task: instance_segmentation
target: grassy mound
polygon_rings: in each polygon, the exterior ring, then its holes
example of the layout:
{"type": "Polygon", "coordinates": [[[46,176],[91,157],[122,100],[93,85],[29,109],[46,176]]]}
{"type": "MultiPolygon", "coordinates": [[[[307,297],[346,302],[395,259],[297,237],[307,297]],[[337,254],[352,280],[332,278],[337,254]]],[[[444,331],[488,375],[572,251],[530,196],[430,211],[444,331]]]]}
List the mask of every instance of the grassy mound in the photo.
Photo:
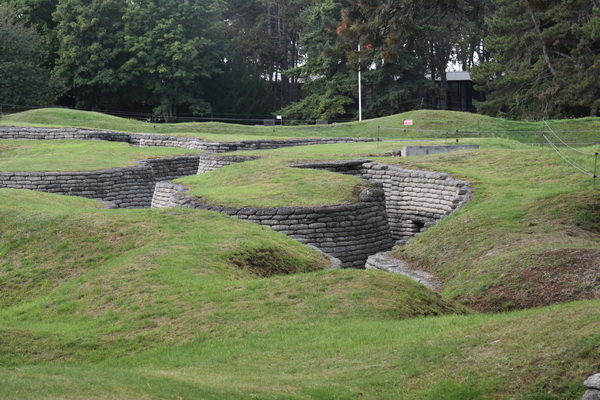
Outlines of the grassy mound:
{"type": "MultiPolygon", "coordinates": [[[[205,329],[186,344],[158,347],[135,354],[97,362],[71,359],[59,354],[54,362],[39,360],[39,354],[49,355],[49,350],[39,348],[44,333],[36,333],[33,338],[14,331],[3,332],[5,337],[20,335],[17,343],[27,341],[32,344],[23,353],[36,356],[37,361],[23,362],[17,365],[0,367],[0,394],[7,399],[34,398],[57,399],[136,399],[143,398],[220,399],[257,398],[266,399],[411,399],[478,400],[491,399],[575,399],[583,396],[582,379],[599,368],[597,356],[600,346],[600,301],[592,301],[510,314],[430,317],[398,321],[360,318],[321,317],[319,321],[299,322],[279,317],[275,323],[247,329],[245,321],[240,321],[239,327],[205,333],[205,329]]],[[[21,349],[3,345],[10,353],[21,349]]],[[[69,345],[78,344],[82,341],[73,340],[69,345]]],[[[46,338],[45,345],[54,343],[46,338]]]]}
{"type": "Polygon", "coordinates": [[[0,321],[10,330],[48,333],[57,344],[59,357],[68,356],[102,357],[162,343],[182,343],[207,330],[233,329],[241,320],[249,327],[272,314],[276,320],[285,316],[311,320],[322,314],[362,314],[377,318],[392,315],[397,318],[453,312],[460,308],[404,278],[388,279],[385,274],[371,274],[328,272],[321,275],[299,275],[291,279],[255,280],[264,275],[295,274],[319,270],[328,265],[326,257],[284,236],[258,225],[237,220],[214,213],[191,210],[97,210],[97,202],[33,192],[2,189],[0,193],[0,222],[4,229],[0,246],[0,321]],[[70,342],[81,336],[85,338],[79,347],[70,342]],[[274,265],[267,274],[255,268],[274,265]],[[397,304],[398,296],[406,298],[408,304],[397,304]],[[257,264],[256,260],[266,259],[272,264],[257,264]],[[412,297],[422,297],[422,302],[409,302],[412,297]],[[64,338],[52,333],[64,330],[64,338]],[[364,297],[353,297],[361,289],[364,297]]]}
{"type": "MultiPolygon", "coordinates": [[[[471,182],[475,188],[475,199],[462,211],[441,223],[399,250],[396,255],[409,260],[415,265],[433,272],[445,280],[447,295],[484,310],[500,310],[538,306],[573,300],[600,297],[600,283],[598,269],[600,262],[600,194],[593,186],[592,179],[581,174],[567,165],[551,150],[530,149],[512,150],[495,149],[459,154],[451,154],[407,159],[400,162],[405,167],[449,172],[471,182]]],[[[577,160],[588,167],[585,163],[593,163],[593,158],[577,160]]],[[[386,158],[386,163],[400,161],[386,158]]]]}
{"type": "MultiPolygon", "coordinates": [[[[40,109],[6,116],[0,119],[1,125],[23,125],[81,127],[104,129],[127,132],[145,132],[200,137],[208,140],[229,141],[275,137],[345,137],[392,138],[409,137],[420,138],[443,137],[449,135],[469,136],[474,132],[480,132],[482,136],[507,138],[528,142],[541,143],[541,133],[549,134],[549,130],[543,122],[520,122],[488,117],[475,114],[450,111],[413,111],[396,115],[363,121],[322,126],[290,126],[280,127],[248,126],[213,122],[199,123],[155,124],[115,117],[100,113],[62,109],[40,109]],[[406,119],[414,120],[414,125],[409,127],[403,126],[406,119]]],[[[583,142],[598,141],[597,132],[600,127],[600,118],[581,118],[583,119],[548,121],[549,125],[564,138],[570,141],[583,142]]]]}
{"type": "Polygon", "coordinates": [[[17,172],[38,171],[84,171],[123,167],[135,165],[137,161],[144,159],[165,157],[196,153],[191,150],[173,148],[151,147],[134,147],[124,143],[97,141],[65,141],[61,140],[53,141],[23,140],[0,140],[0,171],[13,171],[17,172]]]}
{"type": "Polygon", "coordinates": [[[244,207],[318,206],[349,203],[358,201],[358,195],[366,183],[357,177],[338,174],[326,171],[288,167],[285,162],[274,159],[266,159],[237,164],[204,174],[182,178],[175,181],[189,187],[191,194],[210,204],[223,206],[244,207]]]}
{"type": "Polygon", "coordinates": [[[400,399],[574,398],[582,395],[581,379],[599,367],[596,356],[600,348],[600,304],[597,300],[513,313],[477,316],[406,278],[377,271],[338,270],[275,276],[261,280],[251,269],[239,269],[232,260],[243,254],[256,255],[262,247],[278,248],[296,273],[321,268],[325,261],[309,249],[264,228],[211,213],[193,210],[103,210],[93,201],[25,191],[2,189],[0,193],[0,222],[4,228],[0,242],[0,397],[7,399],[210,398],[335,398],[400,399]]]}

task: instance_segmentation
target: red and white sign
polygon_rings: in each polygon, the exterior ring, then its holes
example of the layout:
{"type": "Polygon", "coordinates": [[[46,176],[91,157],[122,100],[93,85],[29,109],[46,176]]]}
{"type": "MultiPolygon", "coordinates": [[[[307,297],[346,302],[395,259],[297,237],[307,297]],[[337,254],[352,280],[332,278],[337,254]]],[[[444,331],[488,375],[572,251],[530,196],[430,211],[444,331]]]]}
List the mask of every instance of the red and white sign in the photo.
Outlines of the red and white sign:
{"type": "Polygon", "coordinates": [[[404,126],[413,126],[414,122],[413,120],[404,120],[404,126]]]}

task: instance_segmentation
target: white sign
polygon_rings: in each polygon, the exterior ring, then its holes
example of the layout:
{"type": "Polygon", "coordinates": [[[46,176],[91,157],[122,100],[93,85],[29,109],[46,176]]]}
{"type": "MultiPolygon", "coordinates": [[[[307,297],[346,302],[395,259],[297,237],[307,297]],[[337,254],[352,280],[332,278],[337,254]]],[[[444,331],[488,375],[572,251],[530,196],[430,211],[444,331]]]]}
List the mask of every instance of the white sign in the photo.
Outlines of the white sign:
{"type": "Polygon", "coordinates": [[[414,122],[413,120],[404,120],[404,125],[407,126],[413,126],[414,122]]]}
{"type": "Polygon", "coordinates": [[[278,120],[282,120],[282,116],[281,115],[277,115],[276,118],[278,120]]]}

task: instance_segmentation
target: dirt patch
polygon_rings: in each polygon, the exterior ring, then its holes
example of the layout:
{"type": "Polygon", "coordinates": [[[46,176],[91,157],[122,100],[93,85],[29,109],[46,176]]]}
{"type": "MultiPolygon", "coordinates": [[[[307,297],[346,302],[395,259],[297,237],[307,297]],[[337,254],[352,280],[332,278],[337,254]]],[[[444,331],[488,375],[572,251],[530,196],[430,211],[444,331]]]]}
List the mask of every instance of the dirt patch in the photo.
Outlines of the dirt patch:
{"type": "Polygon", "coordinates": [[[26,330],[14,329],[0,329],[0,364],[6,366],[28,364],[36,364],[40,362],[48,362],[60,360],[67,361],[79,360],[74,351],[75,346],[62,336],[48,333],[38,334],[30,332],[26,330]]]}
{"type": "Polygon", "coordinates": [[[589,231],[596,233],[600,233],[600,197],[598,195],[590,200],[589,204],[585,204],[580,207],[576,220],[577,225],[582,228],[589,231]]]}
{"type": "Polygon", "coordinates": [[[294,260],[295,257],[279,248],[274,248],[265,246],[254,248],[247,248],[230,253],[228,258],[231,263],[242,270],[246,270],[260,277],[268,277],[278,275],[283,275],[301,272],[315,271],[322,269],[316,265],[298,265],[298,262],[294,260]]]}
{"type": "Polygon", "coordinates": [[[522,258],[519,263],[523,268],[514,268],[512,273],[504,277],[500,283],[488,289],[485,293],[467,298],[468,304],[478,310],[499,311],[545,306],[565,302],[588,299],[600,298],[600,250],[592,249],[566,249],[549,250],[528,255],[522,258]]]}

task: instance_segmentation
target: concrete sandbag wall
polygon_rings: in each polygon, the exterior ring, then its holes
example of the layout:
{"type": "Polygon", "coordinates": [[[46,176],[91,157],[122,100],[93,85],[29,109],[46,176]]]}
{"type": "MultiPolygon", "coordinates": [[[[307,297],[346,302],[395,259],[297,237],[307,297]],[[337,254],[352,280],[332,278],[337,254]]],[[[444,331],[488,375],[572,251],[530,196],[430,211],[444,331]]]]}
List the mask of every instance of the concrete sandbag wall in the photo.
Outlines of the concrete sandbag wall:
{"type": "Polygon", "coordinates": [[[199,157],[199,162],[197,166],[197,171],[194,173],[201,174],[225,167],[234,164],[253,160],[258,159],[258,157],[230,156],[219,156],[203,155],[199,157]]]}
{"type": "Polygon", "coordinates": [[[411,170],[379,163],[364,163],[362,172],[362,176],[370,182],[382,184],[385,192],[387,214],[391,233],[394,240],[404,242],[429,228],[446,216],[450,215],[464,205],[471,197],[471,189],[467,182],[455,179],[449,174],[425,171],[411,170]]]}
{"type": "Polygon", "coordinates": [[[155,182],[152,168],[148,166],[84,172],[0,172],[0,187],[7,188],[33,190],[64,195],[79,196],[111,203],[111,206],[118,208],[135,208],[148,207],[153,194],[155,182]]]}

